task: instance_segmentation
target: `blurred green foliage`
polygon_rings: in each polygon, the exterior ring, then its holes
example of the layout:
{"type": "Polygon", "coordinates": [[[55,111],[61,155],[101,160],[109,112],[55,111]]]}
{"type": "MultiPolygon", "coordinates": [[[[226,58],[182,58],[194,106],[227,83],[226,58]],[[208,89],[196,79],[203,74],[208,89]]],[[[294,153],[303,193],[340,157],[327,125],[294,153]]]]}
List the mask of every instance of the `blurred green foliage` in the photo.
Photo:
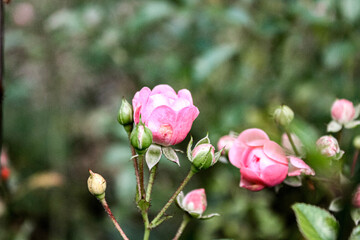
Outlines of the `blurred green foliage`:
{"type": "MultiPolygon", "coordinates": [[[[130,239],[141,239],[143,230],[141,218],[134,205],[135,181],[126,134],[115,118],[123,95],[129,100],[143,86],[152,87],[161,83],[169,84],[176,90],[189,88],[200,113],[191,132],[196,141],[208,132],[213,143],[231,130],[239,132],[250,127],[262,128],[275,140],[280,140],[281,133],[272,122],[271,113],[275,106],[284,103],[294,110],[296,119],[295,130],[312,150],[316,139],[324,134],[330,118],[330,107],[335,98],[346,98],[358,103],[360,90],[360,2],[356,0],[257,1],[181,0],[174,1],[66,0],[59,1],[31,0],[13,2],[6,6],[5,61],[6,70],[4,124],[4,143],[7,147],[12,167],[11,187],[20,195],[13,200],[10,216],[0,216],[0,239],[119,239],[118,234],[94,197],[87,192],[86,183],[89,168],[102,174],[108,181],[107,199],[115,215],[130,239]],[[55,170],[65,181],[58,185],[21,192],[31,176],[55,170]]],[[[305,202],[327,207],[333,196],[320,184],[308,182],[301,188],[282,187],[277,193],[272,188],[255,193],[239,188],[239,170],[228,164],[218,164],[213,168],[198,174],[186,188],[185,192],[202,186],[206,189],[208,200],[208,212],[219,212],[222,216],[205,222],[193,221],[185,231],[183,239],[300,239],[291,206],[295,202],[305,202]]],[[[183,156],[180,168],[166,160],[161,160],[153,194],[151,214],[155,214],[171,195],[191,166],[183,156]]],[[[167,212],[178,216],[165,223],[152,233],[152,239],[171,239],[181,221],[181,211],[173,207],[167,212]]],[[[345,130],[342,145],[350,161],[352,154],[351,139],[359,130],[345,130]]],[[[324,165],[309,162],[317,171],[324,165]]],[[[311,159],[320,159],[314,152],[311,159]]],[[[185,149],[185,142],[178,147],[185,149]]]]}

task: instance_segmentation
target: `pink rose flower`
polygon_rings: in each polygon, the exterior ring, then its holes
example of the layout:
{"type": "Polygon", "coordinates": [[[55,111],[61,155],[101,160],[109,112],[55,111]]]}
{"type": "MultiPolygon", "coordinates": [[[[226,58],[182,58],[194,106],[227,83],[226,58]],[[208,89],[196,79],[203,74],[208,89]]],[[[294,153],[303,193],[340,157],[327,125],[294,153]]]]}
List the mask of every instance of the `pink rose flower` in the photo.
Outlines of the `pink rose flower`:
{"type": "Polygon", "coordinates": [[[333,121],[329,123],[327,128],[328,132],[337,132],[341,130],[342,126],[346,128],[352,128],[358,126],[356,125],[360,125],[360,121],[355,121],[355,120],[359,115],[360,111],[360,107],[359,105],[355,107],[351,101],[344,99],[337,99],[333,104],[331,109],[331,113],[333,121]]]}
{"type": "Polygon", "coordinates": [[[315,176],[315,171],[311,168],[301,159],[293,156],[289,156],[290,163],[289,164],[288,176],[298,176],[302,174],[315,176]]]}
{"type": "Polygon", "coordinates": [[[151,91],[149,88],[145,87],[136,93],[132,101],[134,112],[134,122],[138,123],[141,117],[142,122],[152,131],[153,137],[153,142],[165,146],[174,145],[184,140],[191,128],[193,122],[199,114],[198,108],[194,106],[191,94],[187,89],[183,89],[178,92],[178,95],[169,85],[158,85],[151,91]]]}
{"type": "Polygon", "coordinates": [[[319,138],[316,142],[317,147],[320,151],[322,155],[329,157],[333,157],[337,159],[341,158],[342,154],[343,156],[343,151],[341,150],[337,141],[335,138],[329,135],[325,136],[323,136],[319,138]]]}
{"type": "Polygon", "coordinates": [[[224,148],[223,154],[227,154],[228,152],[231,148],[233,144],[236,139],[234,136],[228,135],[224,135],[226,136],[221,137],[218,142],[217,147],[219,151],[224,148]]]}
{"type": "Polygon", "coordinates": [[[186,194],[182,202],[182,205],[186,211],[188,211],[190,214],[193,213],[200,215],[202,215],[205,210],[206,210],[207,204],[206,198],[205,191],[204,189],[196,189],[186,194]]]}
{"type": "Polygon", "coordinates": [[[234,166],[240,168],[241,177],[240,186],[253,191],[258,191],[266,187],[274,186],[281,183],[286,177],[288,173],[288,162],[285,154],[282,148],[276,143],[270,140],[267,134],[263,131],[259,129],[254,128],[252,129],[248,129],[242,132],[235,141],[229,152],[229,160],[234,166]]]}

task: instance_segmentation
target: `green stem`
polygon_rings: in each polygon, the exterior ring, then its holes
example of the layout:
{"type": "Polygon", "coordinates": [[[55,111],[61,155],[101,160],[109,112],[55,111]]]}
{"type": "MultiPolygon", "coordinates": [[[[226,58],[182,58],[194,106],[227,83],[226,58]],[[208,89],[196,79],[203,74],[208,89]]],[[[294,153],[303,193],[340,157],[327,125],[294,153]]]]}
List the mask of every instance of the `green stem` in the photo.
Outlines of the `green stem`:
{"type": "Polygon", "coordinates": [[[144,181],[144,155],[140,155],[138,156],[139,162],[139,176],[140,186],[140,190],[141,196],[140,194],[140,199],[144,199],[145,198],[144,181]]]}
{"type": "Polygon", "coordinates": [[[147,211],[149,210],[142,209],[141,211],[144,223],[144,235],[143,239],[146,240],[148,240],[150,235],[150,229],[149,225],[150,225],[148,216],[148,212],[147,211]]]}
{"type": "Polygon", "coordinates": [[[150,235],[150,229],[145,227],[144,237],[143,240],[148,240],[150,235]]]}
{"type": "Polygon", "coordinates": [[[164,206],[154,219],[152,221],[150,224],[150,228],[153,228],[164,214],[165,212],[170,206],[173,203],[177,196],[180,192],[184,188],[191,178],[191,177],[196,173],[192,170],[191,169],[181,184],[169,200],[164,206]]]}
{"type": "MultiPolygon", "coordinates": [[[[133,162],[135,173],[137,185],[137,193],[139,197],[140,200],[141,198],[141,187],[140,183],[139,170],[137,160],[137,158],[133,156],[136,156],[136,152],[134,148],[131,144],[130,142],[130,147],[133,158],[133,162]]],[[[130,141],[130,133],[128,133],[129,143],[130,141]]]]}
{"type": "Polygon", "coordinates": [[[178,240],[182,234],[185,228],[189,222],[190,221],[190,217],[185,213],[183,219],[183,220],[174,238],[172,239],[174,240],[178,240]]]}
{"type": "Polygon", "coordinates": [[[148,203],[150,200],[151,194],[153,185],[154,183],[157,167],[158,164],[156,164],[151,170],[149,178],[148,187],[147,185],[146,197],[145,199],[148,203]]]}
{"type": "Polygon", "coordinates": [[[290,143],[293,149],[296,156],[299,156],[299,152],[296,147],[293,140],[291,135],[288,129],[285,129],[285,132],[288,137],[290,143]]]}

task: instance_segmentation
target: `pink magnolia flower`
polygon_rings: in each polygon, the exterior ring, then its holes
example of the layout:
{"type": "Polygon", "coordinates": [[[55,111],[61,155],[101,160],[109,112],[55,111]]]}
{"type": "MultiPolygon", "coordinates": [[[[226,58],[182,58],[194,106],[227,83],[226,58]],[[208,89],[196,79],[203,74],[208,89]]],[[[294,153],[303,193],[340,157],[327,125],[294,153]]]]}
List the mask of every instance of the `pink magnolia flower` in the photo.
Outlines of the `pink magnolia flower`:
{"type": "Polygon", "coordinates": [[[218,140],[217,147],[219,151],[224,148],[224,154],[227,154],[229,150],[230,150],[233,145],[233,144],[236,139],[237,138],[231,135],[226,135],[222,137],[218,140]]]}
{"type": "Polygon", "coordinates": [[[286,178],[288,171],[288,162],[285,154],[282,148],[276,143],[270,140],[267,134],[263,131],[259,129],[254,128],[252,129],[248,129],[242,132],[235,141],[229,152],[229,160],[234,166],[240,168],[241,177],[240,186],[253,191],[258,191],[266,187],[274,186],[282,182],[286,178]]]}
{"type": "Polygon", "coordinates": [[[319,138],[316,142],[316,144],[322,155],[329,157],[333,157],[337,159],[341,158],[344,152],[341,150],[337,141],[335,138],[329,135],[327,135],[319,138]]]}
{"type": "Polygon", "coordinates": [[[182,202],[182,207],[183,205],[184,209],[190,213],[194,213],[200,215],[202,215],[205,210],[206,210],[207,204],[205,192],[206,191],[202,188],[203,189],[196,189],[186,194],[182,202]]]}
{"type": "Polygon", "coordinates": [[[293,156],[289,156],[288,159],[290,160],[289,165],[288,176],[298,176],[302,174],[315,176],[315,171],[311,168],[301,159],[293,156]]]}
{"type": "Polygon", "coordinates": [[[152,90],[146,87],[142,88],[139,92],[136,93],[132,101],[134,112],[134,122],[138,123],[141,117],[142,122],[152,131],[153,137],[153,142],[165,146],[174,145],[184,140],[191,128],[193,122],[199,114],[198,108],[194,106],[191,94],[187,89],[183,89],[178,92],[178,94],[168,85],[158,85],[152,90]]]}
{"type": "Polygon", "coordinates": [[[327,128],[328,132],[338,132],[342,127],[343,126],[346,128],[352,128],[358,126],[356,125],[360,125],[360,121],[355,121],[355,119],[359,116],[360,110],[360,106],[354,107],[353,103],[351,101],[344,99],[337,99],[333,104],[331,109],[331,113],[333,121],[329,123],[327,128]]]}

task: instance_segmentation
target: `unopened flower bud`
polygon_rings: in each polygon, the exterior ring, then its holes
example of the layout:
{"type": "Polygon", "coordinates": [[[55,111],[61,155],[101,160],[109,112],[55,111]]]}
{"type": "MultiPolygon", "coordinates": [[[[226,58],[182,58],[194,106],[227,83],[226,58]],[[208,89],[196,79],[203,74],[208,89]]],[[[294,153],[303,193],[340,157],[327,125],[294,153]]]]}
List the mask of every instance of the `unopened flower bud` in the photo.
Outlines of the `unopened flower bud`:
{"type": "Polygon", "coordinates": [[[333,137],[329,135],[325,136],[323,136],[318,139],[316,143],[316,144],[322,155],[329,157],[337,157],[335,156],[341,153],[341,151],[339,145],[336,139],[333,137]]]}
{"type": "Polygon", "coordinates": [[[203,214],[206,209],[207,205],[205,190],[203,189],[196,189],[186,194],[182,202],[182,207],[183,205],[184,210],[195,217],[200,216],[203,214]]]}
{"type": "Polygon", "coordinates": [[[273,116],[276,123],[282,126],[286,126],[290,124],[294,117],[294,112],[288,106],[284,105],[282,105],[275,109],[273,116]]]}
{"type": "Polygon", "coordinates": [[[230,135],[226,135],[222,137],[221,137],[218,142],[217,146],[219,151],[222,149],[224,149],[223,154],[226,155],[227,155],[234,142],[236,138],[236,137],[230,135]]]}
{"type": "Polygon", "coordinates": [[[122,101],[119,111],[117,119],[119,123],[125,127],[125,126],[130,125],[132,126],[133,122],[133,110],[131,105],[127,102],[125,98],[123,98],[122,101]]]}
{"type": "Polygon", "coordinates": [[[192,163],[196,170],[201,170],[209,168],[211,166],[216,163],[215,154],[215,148],[210,144],[201,144],[197,146],[196,146],[192,152],[192,163]]]}
{"type": "Polygon", "coordinates": [[[355,148],[360,149],[360,135],[359,135],[355,137],[353,141],[353,144],[355,148]]]}
{"type": "Polygon", "coordinates": [[[149,146],[152,144],[152,138],[153,138],[151,130],[144,125],[144,124],[140,122],[141,123],[137,124],[131,133],[130,138],[131,143],[133,147],[134,147],[138,154],[144,154],[149,146]]]}
{"type": "Polygon", "coordinates": [[[93,195],[99,200],[101,200],[105,198],[106,182],[106,180],[99,174],[95,173],[90,170],[89,171],[90,175],[87,181],[89,192],[93,195]]]}

